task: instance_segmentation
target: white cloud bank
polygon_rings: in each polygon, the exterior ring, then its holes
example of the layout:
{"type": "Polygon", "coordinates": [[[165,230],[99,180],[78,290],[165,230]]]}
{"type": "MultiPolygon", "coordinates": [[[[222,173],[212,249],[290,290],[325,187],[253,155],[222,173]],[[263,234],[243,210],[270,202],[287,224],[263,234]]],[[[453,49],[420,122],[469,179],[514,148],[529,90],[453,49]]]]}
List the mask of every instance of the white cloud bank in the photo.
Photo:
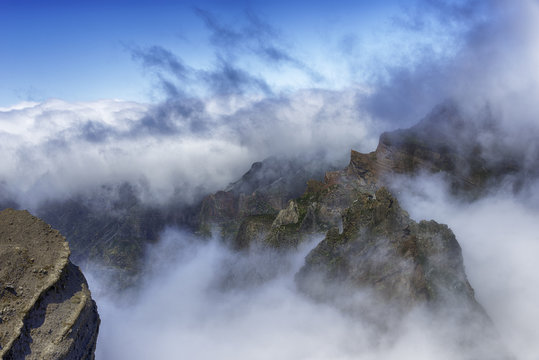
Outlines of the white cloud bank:
{"type": "MultiPolygon", "coordinates": [[[[441,10],[443,21],[475,22],[463,35],[461,48],[453,56],[429,62],[429,51],[424,51],[414,67],[389,69],[387,81],[369,86],[370,94],[355,90],[343,91],[306,90],[287,95],[256,99],[233,96],[205,100],[184,98],[154,106],[111,100],[73,104],[55,100],[0,109],[0,151],[5,155],[0,165],[0,190],[29,205],[50,197],[64,197],[110,182],[130,181],[148,189],[147,198],[165,199],[178,191],[187,199],[192,198],[200,187],[209,192],[222,187],[245,172],[252,163],[270,155],[311,154],[321,151],[335,159],[347,155],[351,147],[364,152],[374,149],[380,130],[416,121],[444,98],[454,98],[472,114],[487,103],[495,116],[503,121],[502,141],[511,146],[534,148],[537,138],[538,53],[536,44],[539,14],[539,5],[533,0],[499,1],[468,2],[483,5],[487,12],[444,11],[443,1],[426,1],[441,10]]],[[[97,351],[98,359],[139,358],[256,359],[454,359],[459,357],[435,333],[421,314],[414,314],[396,339],[378,338],[367,325],[350,319],[330,307],[314,304],[296,292],[292,279],[307,249],[284,259],[283,271],[262,285],[221,292],[211,289],[224,261],[241,261],[213,242],[192,247],[189,235],[169,233],[172,242],[184,246],[176,251],[153,250],[162,267],[150,270],[143,292],[130,303],[107,297],[96,279],[90,281],[103,320],[97,351]],[[163,252],[174,256],[168,261],[158,256],[163,252]]],[[[467,273],[480,301],[492,317],[507,345],[519,360],[538,359],[539,273],[535,258],[539,254],[537,197],[525,202],[503,193],[469,204],[459,203],[446,196],[443,187],[429,181],[415,183],[415,190],[399,194],[404,206],[416,219],[431,218],[450,226],[462,246],[467,273]]],[[[265,264],[260,258],[253,259],[254,264],[265,264]]]]}
{"type": "MultiPolygon", "coordinates": [[[[105,281],[89,268],[86,272],[102,318],[96,358],[102,360],[122,358],[139,359],[153,358],[242,359],[411,359],[419,360],[467,358],[448,341],[451,333],[476,330],[455,328],[451,322],[437,322],[419,308],[410,314],[387,333],[379,333],[372,323],[346,314],[329,305],[316,303],[296,290],[294,275],[302,265],[305,256],[321,239],[315,239],[287,255],[268,252],[234,253],[223,247],[216,239],[204,243],[187,233],[172,229],[164,231],[160,244],[150,247],[140,293],[119,295],[111,292],[105,281]]],[[[472,203],[463,202],[448,195],[447,186],[434,176],[412,179],[399,178],[398,198],[414,219],[432,219],[450,226],[462,247],[466,271],[478,299],[494,322],[504,346],[519,360],[534,360],[538,358],[539,290],[539,264],[536,259],[539,252],[539,234],[537,226],[539,208],[508,193],[501,192],[472,203]]],[[[378,314],[389,313],[370,301],[367,294],[359,292],[356,297],[378,314]]]]}
{"type": "Polygon", "coordinates": [[[190,200],[200,191],[215,191],[236,179],[249,168],[252,162],[261,160],[269,156],[328,156],[328,160],[345,159],[351,146],[368,150],[375,146],[378,133],[367,115],[361,113],[356,105],[356,91],[338,92],[310,90],[298,92],[289,97],[257,100],[232,96],[205,100],[184,99],[153,106],[121,101],[106,100],[90,103],[70,103],[54,100],[43,103],[30,103],[0,110],[0,151],[6,155],[0,166],[0,184],[8,194],[12,194],[26,206],[31,206],[43,199],[65,197],[75,193],[94,189],[100,185],[128,181],[141,186],[146,192],[147,199],[165,200],[175,194],[184,200],[190,200]]]}
{"type": "MultiPolygon", "coordinates": [[[[125,358],[134,359],[158,358],[163,359],[195,358],[200,359],[344,359],[436,359],[447,360],[461,358],[462,354],[447,338],[456,331],[450,321],[437,323],[421,310],[409,314],[391,331],[382,334],[370,323],[340,312],[332,306],[314,302],[297,291],[293,279],[306,254],[321,238],[315,239],[298,250],[287,255],[264,252],[239,255],[225,249],[215,241],[201,243],[188,234],[169,229],[164,234],[161,244],[152,249],[147,264],[146,276],[139,293],[117,297],[97,278],[87,271],[94,298],[97,300],[102,321],[96,356],[100,360],[125,358]],[[266,281],[254,281],[257,274],[266,277],[266,281]],[[224,290],[221,285],[225,279],[229,286],[224,290]],[[231,269],[236,278],[227,277],[231,269]]],[[[371,309],[381,314],[388,313],[378,308],[384,305],[370,303],[371,309]]],[[[363,293],[357,293],[358,301],[370,302],[363,293]]]]}
{"type": "Polygon", "coordinates": [[[462,248],[467,275],[476,292],[476,296],[493,320],[510,351],[520,360],[530,360],[539,358],[539,345],[536,341],[539,337],[539,287],[539,263],[536,258],[539,253],[539,208],[535,198],[515,197],[511,192],[502,190],[483,199],[472,203],[463,203],[447,195],[446,186],[435,177],[427,177],[410,180],[398,179],[400,189],[399,196],[404,208],[408,210],[414,219],[431,218],[447,224],[454,232],[462,248]]]}

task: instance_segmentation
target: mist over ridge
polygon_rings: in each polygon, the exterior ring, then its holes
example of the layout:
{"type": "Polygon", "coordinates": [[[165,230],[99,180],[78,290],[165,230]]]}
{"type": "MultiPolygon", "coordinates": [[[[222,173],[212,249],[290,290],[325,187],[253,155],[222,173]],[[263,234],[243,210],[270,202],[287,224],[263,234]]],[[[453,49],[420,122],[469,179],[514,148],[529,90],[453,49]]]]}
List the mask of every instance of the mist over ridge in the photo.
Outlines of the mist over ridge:
{"type": "MultiPolygon", "coordinates": [[[[537,39],[539,19],[539,4],[532,0],[417,0],[393,12],[380,31],[318,34],[327,44],[324,62],[298,44],[262,13],[248,8],[235,17],[202,6],[189,9],[206,33],[209,55],[204,62],[170,43],[124,42],[120,47],[151,81],[156,101],[149,103],[109,99],[81,102],[53,99],[26,102],[0,108],[0,151],[6,155],[0,165],[0,207],[28,208],[66,233],[73,249],[72,256],[85,272],[102,319],[96,359],[136,358],[259,359],[479,359],[496,347],[520,360],[536,359],[539,292],[534,289],[539,273],[534,256],[539,250],[537,233],[539,174],[539,86],[537,39]],[[332,304],[310,297],[298,287],[297,275],[315,249],[342,252],[340,244],[350,241],[351,254],[363,245],[343,238],[343,213],[360,223],[364,219],[352,211],[359,198],[349,187],[365,186],[363,215],[377,200],[378,175],[400,205],[399,221],[410,215],[410,221],[432,220],[449,226],[462,252],[463,279],[492,322],[463,325],[456,319],[468,310],[459,300],[444,302],[446,313],[438,314],[422,303],[400,318],[393,306],[378,301],[368,286],[346,289],[351,295],[332,304]],[[477,335],[492,328],[500,340],[489,343],[477,335]],[[367,309],[368,315],[343,312],[345,307],[367,309]],[[447,340],[469,337],[462,348],[447,340]]],[[[406,270],[424,260],[415,244],[399,252],[405,260],[386,266],[406,270]]],[[[385,269],[388,250],[378,243],[372,259],[373,273],[385,269]]],[[[409,235],[413,229],[405,219],[395,233],[409,235]]],[[[425,263],[412,272],[421,281],[425,263]]],[[[383,241],[394,242],[383,227],[383,241]]],[[[359,227],[360,238],[373,229],[359,227]]],[[[196,41],[189,40],[196,53],[196,41]]]]}

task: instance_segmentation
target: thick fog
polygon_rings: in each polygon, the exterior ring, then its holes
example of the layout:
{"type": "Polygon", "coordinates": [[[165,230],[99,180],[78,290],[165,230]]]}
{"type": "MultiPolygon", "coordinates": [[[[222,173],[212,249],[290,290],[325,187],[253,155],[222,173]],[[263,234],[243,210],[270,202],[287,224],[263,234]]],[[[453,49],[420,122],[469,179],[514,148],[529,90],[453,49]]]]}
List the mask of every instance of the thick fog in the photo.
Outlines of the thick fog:
{"type": "Polygon", "coordinates": [[[515,197],[512,192],[503,189],[472,203],[463,202],[448,195],[447,186],[438,177],[425,177],[410,179],[401,178],[397,181],[395,187],[404,208],[408,209],[412,218],[417,220],[428,218],[447,224],[454,232],[462,248],[467,275],[476,292],[477,299],[484,307],[493,320],[506,344],[517,359],[536,359],[539,355],[539,346],[536,340],[539,336],[539,310],[537,306],[539,299],[539,266],[536,258],[539,253],[539,234],[538,230],[539,212],[537,198],[515,197]]]}
{"type": "MultiPolygon", "coordinates": [[[[464,358],[463,351],[450,341],[454,335],[468,331],[474,336],[471,322],[466,329],[452,323],[451,317],[439,322],[433,321],[426,310],[419,308],[402,318],[392,318],[392,309],[383,304],[373,303],[368,292],[358,291],[350,298],[340,300],[370,309],[367,317],[392,325],[391,329],[382,331],[370,321],[342,312],[333,306],[315,302],[295,289],[294,275],[300,267],[307,252],[321,239],[316,237],[296,250],[286,255],[259,250],[246,254],[232,253],[214,239],[205,244],[180,230],[168,229],[163,235],[162,243],[151,250],[141,288],[133,293],[113,294],[91,271],[86,271],[102,320],[96,355],[98,359],[116,359],[120,358],[141,359],[153,358],[166,359],[190,358],[203,359],[349,359],[449,359],[464,358]]],[[[460,310],[451,308],[452,315],[460,310]]]]}
{"type": "MultiPolygon", "coordinates": [[[[473,324],[454,324],[451,318],[435,321],[425,309],[418,308],[400,320],[391,318],[392,309],[383,304],[372,302],[367,289],[356,291],[352,297],[340,300],[369,309],[369,318],[390,322],[392,331],[381,331],[370,320],[341,311],[335,306],[316,302],[296,289],[293,276],[303,264],[305,255],[320,241],[322,236],[312,238],[295,251],[285,254],[258,249],[245,253],[230,252],[217,238],[202,242],[191,234],[170,227],[162,234],[161,243],[150,248],[140,289],[118,295],[111,291],[103,274],[85,269],[102,318],[97,353],[97,359],[129,358],[134,359],[156,358],[239,359],[451,359],[469,358],[449,340],[454,334],[468,332],[474,337],[473,324]]],[[[393,187],[402,205],[415,220],[432,219],[450,226],[462,248],[466,272],[478,299],[494,322],[502,343],[516,359],[531,360],[539,357],[538,335],[539,312],[536,305],[539,301],[539,268],[536,259],[539,249],[537,226],[539,210],[535,203],[514,197],[512,192],[503,190],[471,203],[449,195],[448,186],[440,177],[425,176],[413,178],[397,178],[393,187]]],[[[449,304],[447,310],[451,316],[460,311],[449,304]]]]}
{"type": "Polygon", "coordinates": [[[258,100],[238,99],[232,96],[225,98],[193,101],[182,99],[154,106],[118,101],[106,100],[93,103],[68,103],[58,100],[51,100],[44,103],[26,103],[13,108],[0,110],[0,150],[8,155],[0,165],[0,191],[4,197],[13,196],[27,208],[46,198],[61,199],[80,192],[91,192],[101,185],[116,184],[127,181],[140,187],[146,200],[162,202],[175,195],[182,201],[192,201],[194,196],[223,188],[248,170],[251,164],[271,156],[316,158],[321,166],[345,160],[351,147],[367,151],[375,146],[379,130],[357,106],[356,91],[338,92],[316,90],[304,90],[287,97],[258,100]]]}

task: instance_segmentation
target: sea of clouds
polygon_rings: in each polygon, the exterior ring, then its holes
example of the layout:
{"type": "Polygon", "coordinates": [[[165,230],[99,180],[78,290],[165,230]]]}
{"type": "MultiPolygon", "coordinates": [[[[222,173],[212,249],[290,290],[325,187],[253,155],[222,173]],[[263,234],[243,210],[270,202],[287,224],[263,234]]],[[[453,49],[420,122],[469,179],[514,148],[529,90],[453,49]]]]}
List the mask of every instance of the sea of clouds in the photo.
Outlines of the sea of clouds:
{"type": "MultiPolygon", "coordinates": [[[[215,71],[202,73],[182,65],[181,59],[163,48],[132,49],[134,59],[155,70],[168,98],[155,105],[116,100],[75,103],[53,100],[0,108],[0,150],[4,156],[0,166],[0,201],[11,200],[30,210],[46,199],[65,199],[80,193],[92,194],[100,185],[127,182],[140,186],[142,200],[160,204],[173,196],[184,202],[195,202],[201,195],[223,188],[248,170],[252,162],[272,156],[319,158],[322,164],[345,164],[351,148],[364,152],[375,150],[380,132],[414,124],[444,99],[452,99],[470,122],[487,108],[499,129],[489,143],[502,143],[522,156],[517,161],[532,162],[536,160],[538,125],[539,50],[536,45],[539,22],[539,4],[534,1],[417,1],[417,12],[412,8],[394,23],[412,33],[446,29],[456,36],[451,56],[436,57],[428,46],[416,48],[414,63],[389,65],[384,73],[374,73],[368,86],[329,90],[319,87],[276,93],[261,79],[221,61],[215,71]],[[179,83],[190,77],[220,91],[190,98],[179,83]]],[[[184,229],[166,229],[158,244],[149,248],[144,280],[138,293],[112,294],[100,272],[85,268],[102,320],[97,352],[97,359],[197,358],[250,359],[459,359],[459,352],[444,342],[443,329],[435,329],[421,310],[404,319],[397,335],[382,336],[366,323],[352,319],[331,306],[315,303],[296,291],[293,277],[318,237],[285,257],[265,252],[241,256],[226,249],[215,239],[202,243],[184,229]],[[225,289],[217,285],[228,270],[236,274],[259,272],[265,280],[225,289]]],[[[432,219],[450,226],[461,245],[467,274],[477,297],[491,317],[508,349],[520,360],[539,358],[538,335],[539,271],[535,257],[539,254],[537,181],[531,179],[519,195],[503,188],[471,203],[451,197],[440,178],[396,179],[393,190],[414,219],[432,219]]],[[[317,77],[307,63],[281,54],[273,59],[317,77]]],[[[208,14],[200,13],[210,27],[215,26],[208,14]]]]}

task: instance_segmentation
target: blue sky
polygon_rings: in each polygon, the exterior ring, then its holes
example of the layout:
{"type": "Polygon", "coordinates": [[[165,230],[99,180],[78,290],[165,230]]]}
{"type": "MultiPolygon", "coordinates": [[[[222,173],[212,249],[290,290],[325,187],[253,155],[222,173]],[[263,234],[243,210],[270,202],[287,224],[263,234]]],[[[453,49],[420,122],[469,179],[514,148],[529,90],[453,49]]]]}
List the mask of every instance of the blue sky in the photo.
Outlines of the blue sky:
{"type": "MultiPolygon", "coordinates": [[[[1,0],[0,5],[0,44],[3,54],[0,58],[0,107],[27,100],[40,101],[50,98],[59,98],[69,101],[87,101],[105,98],[119,98],[129,100],[151,102],[159,100],[163,95],[157,84],[155,69],[146,67],[132,55],[136,49],[143,51],[155,46],[165,49],[195,69],[211,69],[223,57],[248,73],[268,81],[271,87],[279,91],[307,87],[343,87],[364,82],[372,64],[392,64],[406,58],[403,53],[413,56],[414,46],[433,41],[420,32],[408,32],[396,25],[395,16],[402,16],[404,8],[413,9],[414,1],[261,1],[70,1],[23,1],[1,0]],[[227,50],[214,44],[211,31],[200,12],[212,17],[225,29],[229,28],[238,31],[246,29],[252,16],[271,29],[272,45],[295,60],[278,67],[261,60],[252,50],[239,47],[227,50]],[[305,72],[306,68],[311,75],[315,73],[320,76],[315,79],[305,72]]],[[[434,43],[442,41],[439,37],[434,43]]]]}
{"type": "Polygon", "coordinates": [[[526,85],[536,70],[535,32],[537,4],[531,0],[518,0],[518,7],[502,1],[478,0],[296,1],[58,1],[0,0],[0,149],[9,158],[0,169],[11,191],[35,200],[35,194],[64,194],[107,182],[127,181],[149,183],[153,197],[166,198],[182,183],[182,189],[219,189],[248,169],[252,162],[272,156],[289,156],[293,154],[324,154],[328,161],[342,161],[351,149],[367,152],[375,149],[380,132],[412,125],[449,98],[474,108],[496,103],[500,114],[513,113],[537,101],[526,85]],[[508,45],[515,49],[508,58],[508,45]]]}
{"type": "Polygon", "coordinates": [[[127,181],[148,183],[156,197],[167,198],[182,183],[182,188],[219,189],[247,170],[252,162],[272,156],[289,156],[293,154],[324,154],[328,161],[341,161],[352,148],[367,153],[375,148],[381,132],[414,125],[440,104],[454,102],[470,114],[493,113],[514,136],[527,137],[536,132],[521,129],[537,127],[537,96],[539,89],[537,38],[539,31],[539,3],[535,0],[294,1],[120,1],[56,1],[0,0],[0,150],[8,158],[0,168],[0,179],[15,193],[34,199],[36,194],[64,194],[107,182],[127,181]]]}

